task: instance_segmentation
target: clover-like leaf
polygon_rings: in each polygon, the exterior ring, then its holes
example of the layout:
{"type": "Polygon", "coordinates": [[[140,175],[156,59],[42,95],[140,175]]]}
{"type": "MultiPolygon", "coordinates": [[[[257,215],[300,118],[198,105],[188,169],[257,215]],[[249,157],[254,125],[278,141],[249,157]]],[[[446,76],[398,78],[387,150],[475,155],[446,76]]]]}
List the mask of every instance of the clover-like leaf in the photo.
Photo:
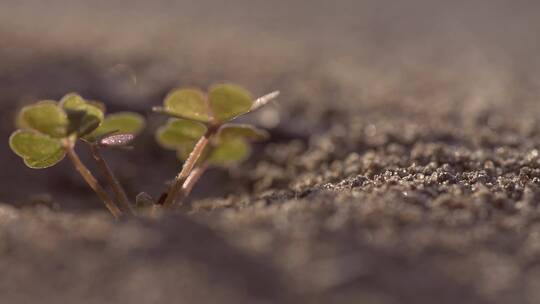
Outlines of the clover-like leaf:
{"type": "Polygon", "coordinates": [[[104,114],[98,105],[94,105],[85,101],[81,96],[72,93],[63,97],[60,103],[61,107],[66,111],[69,120],[68,133],[76,133],[80,136],[83,136],[93,131],[100,125],[104,118],[104,114]]]}
{"type": "Polygon", "coordinates": [[[52,166],[59,162],[64,158],[65,154],[59,139],[53,138],[47,135],[41,134],[35,131],[27,130],[18,130],[12,134],[9,141],[10,147],[16,154],[22,158],[27,166],[31,168],[38,169],[47,168],[52,166]]]}
{"type": "Polygon", "coordinates": [[[213,147],[209,155],[207,155],[207,160],[210,164],[220,166],[226,166],[243,161],[250,155],[251,149],[248,141],[258,141],[266,139],[269,135],[266,131],[258,129],[249,125],[239,124],[225,124],[220,129],[217,138],[216,137],[213,143],[213,147]]]}
{"type": "Polygon", "coordinates": [[[83,110],[86,109],[87,103],[84,98],[83,98],[79,95],[75,93],[69,93],[64,96],[60,101],[60,106],[65,109],[83,110]]]}
{"type": "Polygon", "coordinates": [[[85,136],[84,139],[88,141],[93,142],[97,140],[101,137],[107,135],[117,133],[127,134],[138,135],[144,127],[145,123],[144,118],[140,115],[136,113],[130,112],[120,112],[108,115],[107,115],[103,121],[100,126],[91,133],[85,136]]]}
{"type": "Polygon", "coordinates": [[[241,87],[231,84],[220,84],[211,87],[208,97],[213,116],[220,123],[226,122],[238,116],[249,112],[253,103],[250,93],[241,87]]]}
{"type": "Polygon", "coordinates": [[[230,138],[237,137],[242,138],[253,141],[261,141],[267,139],[269,136],[268,132],[264,130],[258,129],[250,125],[240,124],[224,124],[220,129],[219,134],[220,138],[230,138]]]}
{"type": "Polygon", "coordinates": [[[182,149],[191,149],[199,139],[205,134],[207,130],[206,126],[201,123],[182,119],[173,119],[168,120],[167,125],[160,127],[156,133],[156,140],[162,147],[175,150],[182,149]]]}
{"type": "Polygon", "coordinates": [[[66,128],[68,124],[68,120],[65,112],[59,107],[55,101],[45,100],[47,101],[42,101],[35,104],[24,107],[20,112],[17,121],[19,128],[32,129],[56,138],[60,138],[66,136],[66,128]]]}
{"type": "Polygon", "coordinates": [[[106,105],[102,102],[94,100],[85,100],[86,102],[87,103],[99,109],[104,113],[106,113],[106,105]]]}
{"type": "Polygon", "coordinates": [[[206,123],[210,120],[209,107],[207,103],[205,94],[197,89],[183,88],[181,89],[177,89],[168,94],[164,101],[164,107],[163,109],[165,113],[178,117],[202,122],[206,123]]]}
{"type": "Polygon", "coordinates": [[[249,144],[241,138],[237,137],[231,137],[227,138],[221,138],[210,154],[208,158],[208,162],[213,165],[222,166],[226,166],[243,161],[250,155],[251,151],[249,144]]]}

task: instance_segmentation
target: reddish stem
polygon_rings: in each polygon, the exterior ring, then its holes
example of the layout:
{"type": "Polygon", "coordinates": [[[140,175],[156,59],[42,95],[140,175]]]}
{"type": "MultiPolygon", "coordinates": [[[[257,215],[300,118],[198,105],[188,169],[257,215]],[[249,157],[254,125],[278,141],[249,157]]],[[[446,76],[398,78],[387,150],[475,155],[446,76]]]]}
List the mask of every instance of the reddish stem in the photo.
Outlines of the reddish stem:
{"type": "Polygon", "coordinates": [[[123,213],[116,205],[106,192],[100,185],[97,180],[86,166],[82,162],[78,156],[75,151],[72,143],[68,143],[64,145],[66,153],[73,164],[75,168],[80,174],[93,191],[97,194],[114,217],[117,218],[121,217],[123,213]]]}
{"type": "Polygon", "coordinates": [[[128,198],[125,191],[114,174],[111,169],[101,155],[100,151],[98,146],[94,144],[90,144],[90,148],[93,158],[95,159],[99,169],[105,177],[113,192],[117,201],[123,205],[124,209],[134,216],[135,213],[131,203],[128,198]]]}
{"type": "Polygon", "coordinates": [[[202,137],[201,137],[190,154],[188,158],[184,163],[182,169],[175,179],[173,183],[170,187],[166,198],[163,204],[164,207],[171,207],[177,199],[178,194],[181,192],[184,182],[189,176],[195,165],[201,156],[204,150],[208,144],[210,136],[213,134],[213,131],[209,131],[202,137]]]}

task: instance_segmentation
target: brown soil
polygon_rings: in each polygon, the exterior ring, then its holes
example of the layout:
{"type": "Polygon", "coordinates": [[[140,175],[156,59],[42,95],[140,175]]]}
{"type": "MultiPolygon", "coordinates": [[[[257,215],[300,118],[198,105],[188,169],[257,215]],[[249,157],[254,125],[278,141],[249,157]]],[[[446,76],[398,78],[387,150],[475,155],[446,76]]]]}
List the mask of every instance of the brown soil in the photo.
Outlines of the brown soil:
{"type": "MultiPolygon", "coordinates": [[[[217,4],[209,0],[180,4],[168,1],[117,3],[98,1],[87,4],[64,0],[19,2],[7,0],[0,5],[0,137],[5,144],[1,145],[0,236],[0,303],[340,303],[538,303],[540,299],[540,79],[538,4],[534,1],[470,3],[466,0],[443,3],[418,0],[397,4],[393,1],[290,1],[284,2],[235,0],[217,4]],[[106,103],[110,112],[131,109],[148,116],[148,130],[135,142],[135,151],[110,151],[105,155],[133,198],[141,190],[158,197],[180,166],[173,153],[157,148],[151,132],[165,119],[148,111],[177,85],[207,85],[224,80],[240,83],[259,95],[278,89],[282,92],[278,103],[245,119],[270,130],[271,140],[257,146],[250,161],[229,171],[213,169],[202,179],[187,207],[156,220],[141,218],[114,222],[66,161],[51,169],[31,171],[6,146],[17,108],[39,99],[57,99],[71,90],[106,103]]],[[[84,161],[91,163],[84,145],[79,146],[84,161]]]]}

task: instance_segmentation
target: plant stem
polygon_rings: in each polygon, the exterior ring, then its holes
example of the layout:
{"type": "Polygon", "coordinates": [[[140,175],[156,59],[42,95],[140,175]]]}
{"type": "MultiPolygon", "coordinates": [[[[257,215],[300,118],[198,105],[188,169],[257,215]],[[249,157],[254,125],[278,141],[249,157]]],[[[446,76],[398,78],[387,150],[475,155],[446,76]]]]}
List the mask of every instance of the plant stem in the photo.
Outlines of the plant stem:
{"type": "Polygon", "coordinates": [[[179,192],[181,191],[185,180],[187,179],[209,142],[209,139],[215,131],[210,130],[202,137],[201,137],[190,154],[187,160],[185,161],[181,171],[176,177],[173,183],[170,187],[166,198],[163,204],[164,207],[169,207],[173,205],[179,192]]]}
{"type": "Polygon", "coordinates": [[[189,176],[186,179],[183,184],[180,192],[178,195],[177,201],[182,202],[185,198],[189,196],[195,184],[197,183],[208,167],[206,163],[202,165],[197,167],[193,169],[189,176]]]}
{"type": "Polygon", "coordinates": [[[116,199],[124,208],[128,212],[133,215],[135,214],[134,208],[128,198],[124,189],[115,176],[111,169],[101,155],[99,148],[96,144],[89,144],[92,155],[96,162],[100,170],[105,177],[113,192],[116,199]]]}
{"type": "Polygon", "coordinates": [[[101,199],[107,208],[116,219],[122,216],[122,212],[101,186],[96,179],[89,170],[82,162],[78,156],[75,151],[72,143],[64,144],[64,148],[69,158],[73,164],[75,168],[80,174],[87,183],[101,199]]]}

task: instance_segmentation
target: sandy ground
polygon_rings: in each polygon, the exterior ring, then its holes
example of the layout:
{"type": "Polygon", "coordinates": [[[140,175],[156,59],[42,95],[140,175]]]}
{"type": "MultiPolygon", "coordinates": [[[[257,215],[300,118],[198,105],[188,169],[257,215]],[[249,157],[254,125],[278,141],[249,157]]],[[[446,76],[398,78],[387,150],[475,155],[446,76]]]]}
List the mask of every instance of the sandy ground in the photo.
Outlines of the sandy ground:
{"type": "MultiPolygon", "coordinates": [[[[164,1],[29,1],[2,0],[0,6],[0,126],[1,187],[0,192],[0,297],[2,303],[289,303],[538,303],[540,299],[540,103],[540,72],[539,6],[536,1],[409,1],[397,4],[393,1],[164,1]],[[132,109],[148,117],[148,127],[130,152],[112,151],[106,155],[133,198],[140,190],[158,196],[181,165],[170,152],[157,148],[152,133],[164,120],[148,110],[159,103],[170,89],[180,85],[208,86],[219,81],[236,81],[258,95],[277,89],[283,92],[278,103],[244,119],[270,130],[271,140],[256,146],[252,159],[231,171],[212,169],[198,186],[187,208],[154,221],[147,219],[112,220],[67,162],[43,171],[28,170],[6,145],[16,111],[24,104],[74,91],[105,102],[111,112],[132,109]]],[[[90,161],[82,144],[79,149],[85,160],[90,161]]]]}

